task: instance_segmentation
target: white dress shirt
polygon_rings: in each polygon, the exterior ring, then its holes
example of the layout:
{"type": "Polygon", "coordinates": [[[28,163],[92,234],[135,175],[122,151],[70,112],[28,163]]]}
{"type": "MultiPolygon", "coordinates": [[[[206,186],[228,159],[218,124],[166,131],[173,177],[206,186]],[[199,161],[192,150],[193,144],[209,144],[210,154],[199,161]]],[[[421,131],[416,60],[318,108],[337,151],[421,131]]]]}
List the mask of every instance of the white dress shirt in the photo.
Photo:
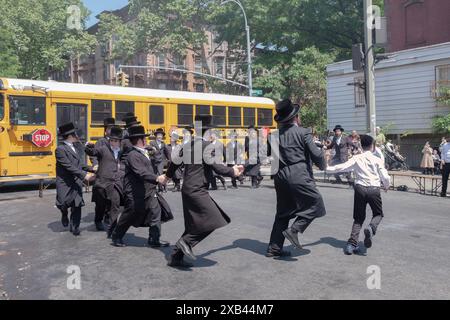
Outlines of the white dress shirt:
{"type": "Polygon", "coordinates": [[[114,156],[115,160],[119,159],[118,158],[119,152],[120,152],[120,148],[112,148],[112,149],[114,156]]]}
{"type": "Polygon", "coordinates": [[[362,154],[353,156],[350,160],[345,163],[328,167],[326,171],[331,174],[354,171],[355,177],[355,184],[356,184],[368,187],[381,187],[388,188],[390,185],[390,177],[381,159],[373,154],[371,151],[366,151],[362,154]]]}
{"type": "Polygon", "coordinates": [[[146,157],[149,161],[150,159],[148,152],[145,148],[141,148],[136,146],[133,146],[134,148],[146,156],[146,157]]]}
{"type": "Polygon", "coordinates": [[[77,152],[73,144],[73,143],[66,141],[63,142],[70,147],[73,151],[73,152],[77,154],[77,152]]]}
{"type": "Polygon", "coordinates": [[[450,143],[445,143],[441,148],[441,159],[446,163],[450,163],[450,143]]]}

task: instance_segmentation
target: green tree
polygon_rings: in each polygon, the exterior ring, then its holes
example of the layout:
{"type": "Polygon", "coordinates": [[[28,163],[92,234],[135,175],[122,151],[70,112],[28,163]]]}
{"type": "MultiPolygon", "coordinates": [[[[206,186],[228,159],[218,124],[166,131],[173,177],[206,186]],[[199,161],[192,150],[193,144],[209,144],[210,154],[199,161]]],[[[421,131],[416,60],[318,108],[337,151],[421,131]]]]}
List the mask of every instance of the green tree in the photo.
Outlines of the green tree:
{"type": "Polygon", "coordinates": [[[290,98],[293,102],[301,104],[301,116],[303,125],[309,127],[315,127],[316,130],[321,132],[326,129],[326,66],[335,60],[334,54],[321,53],[316,47],[312,47],[293,53],[292,57],[281,63],[277,63],[268,70],[262,65],[258,65],[256,70],[260,73],[255,82],[255,86],[263,89],[266,97],[268,97],[278,101],[285,98],[290,98]]]}
{"type": "Polygon", "coordinates": [[[433,118],[432,122],[433,128],[436,133],[443,134],[450,134],[450,114],[449,114],[445,116],[437,116],[433,118]]]}
{"type": "Polygon", "coordinates": [[[79,55],[90,54],[96,46],[96,38],[88,33],[83,29],[89,13],[80,0],[2,0],[0,7],[2,14],[2,31],[12,35],[8,48],[11,55],[17,57],[20,66],[18,76],[26,78],[33,78],[46,79],[50,70],[63,70],[69,60],[79,55]],[[80,10],[80,22],[82,28],[80,30],[68,28],[68,20],[70,16],[67,9],[72,5],[76,5],[80,10]]]}
{"type": "MultiPolygon", "coordinates": [[[[20,70],[20,66],[18,57],[12,48],[13,48],[13,43],[12,36],[5,32],[0,32],[0,75],[6,77],[18,77],[20,70]]],[[[1,24],[0,29],[1,31],[1,24]]]]}

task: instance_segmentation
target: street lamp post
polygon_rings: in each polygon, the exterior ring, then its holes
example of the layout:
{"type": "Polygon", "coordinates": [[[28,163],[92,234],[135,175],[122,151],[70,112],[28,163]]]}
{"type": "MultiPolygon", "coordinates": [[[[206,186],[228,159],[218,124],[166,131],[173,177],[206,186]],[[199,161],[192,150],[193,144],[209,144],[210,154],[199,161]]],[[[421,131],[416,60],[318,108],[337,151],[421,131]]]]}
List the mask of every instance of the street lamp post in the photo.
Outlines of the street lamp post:
{"type": "Polygon", "coordinates": [[[247,18],[246,13],[243,6],[239,0],[226,0],[221,3],[221,5],[224,5],[230,2],[232,2],[236,4],[240,7],[242,11],[244,16],[246,33],[247,41],[247,46],[248,66],[248,78],[249,92],[249,96],[253,96],[252,72],[252,61],[251,56],[250,35],[250,27],[249,27],[247,18]]]}

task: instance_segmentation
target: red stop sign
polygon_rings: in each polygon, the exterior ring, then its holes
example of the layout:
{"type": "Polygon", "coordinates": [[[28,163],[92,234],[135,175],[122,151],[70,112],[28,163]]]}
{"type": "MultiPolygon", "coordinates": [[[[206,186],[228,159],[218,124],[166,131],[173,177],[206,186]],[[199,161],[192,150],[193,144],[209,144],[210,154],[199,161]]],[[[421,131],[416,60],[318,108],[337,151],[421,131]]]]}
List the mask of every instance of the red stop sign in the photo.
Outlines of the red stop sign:
{"type": "Polygon", "coordinates": [[[53,138],[51,133],[48,130],[44,129],[39,129],[33,132],[31,137],[32,139],[32,143],[38,147],[44,148],[49,146],[52,142],[53,138]]]}

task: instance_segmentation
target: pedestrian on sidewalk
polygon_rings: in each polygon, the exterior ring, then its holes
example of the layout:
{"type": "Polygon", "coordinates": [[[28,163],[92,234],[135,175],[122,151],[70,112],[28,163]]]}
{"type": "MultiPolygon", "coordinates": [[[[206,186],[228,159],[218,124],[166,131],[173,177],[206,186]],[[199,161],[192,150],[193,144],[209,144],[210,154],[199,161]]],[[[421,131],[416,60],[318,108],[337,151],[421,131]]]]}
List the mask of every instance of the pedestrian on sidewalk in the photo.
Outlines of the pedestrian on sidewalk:
{"type": "Polygon", "coordinates": [[[350,255],[359,252],[359,235],[366,217],[366,209],[368,203],[371,207],[373,215],[372,219],[368,227],[363,230],[365,235],[364,244],[366,248],[372,248],[372,240],[383,217],[382,199],[380,189],[382,188],[387,192],[390,185],[390,177],[381,159],[374,155],[375,146],[373,137],[366,135],[361,135],[361,143],[364,153],[359,155],[356,155],[346,163],[335,166],[328,167],[326,171],[331,173],[348,172],[354,172],[355,176],[355,183],[354,210],[353,215],[354,221],[350,237],[344,251],[345,255],[350,255]]]}
{"type": "Polygon", "coordinates": [[[450,173],[450,143],[446,141],[450,140],[450,139],[447,139],[441,146],[441,159],[442,181],[442,189],[441,194],[442,198],[447,196],[447,191],[448,181],[450,173]]]}
{"type": "Polygon", "coordinates": [[[433,171],[434,166],[433,155],[433,150],[429,142],[426,142],[426,143],[422,151],[423,156],[422,159],[420,167],[424,170],[423,171],[422,173],[427,175],[432,173],[433,171]]]}

